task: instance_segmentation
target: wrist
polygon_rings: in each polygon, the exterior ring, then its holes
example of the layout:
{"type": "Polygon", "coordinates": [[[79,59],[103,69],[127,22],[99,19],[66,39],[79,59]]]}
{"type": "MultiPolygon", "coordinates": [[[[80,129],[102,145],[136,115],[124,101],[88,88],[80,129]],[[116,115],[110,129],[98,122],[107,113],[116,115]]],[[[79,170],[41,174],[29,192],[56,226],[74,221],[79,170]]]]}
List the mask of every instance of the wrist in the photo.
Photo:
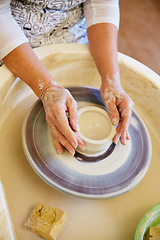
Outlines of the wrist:
{"type": "Polygon", "coordinates": [[[111,86],[109,85],[113,86],[111,85],[117,85],[118,84],[119,86],[120,82],[120,76],[119,71],[118,71],[111,73],[107,73],[102,79],[102,85],[106,85],[111,86]]]}
{"type": "Polygon", "coordinates": [[[57,89],[58,88],[62,88],[56,81],[52,80],[47,82],[41,80],[41,79],[39,80],[38,81],[38,88],[39,92],[38,96],[42,101],[42,99],[46,92],[51,91],[53,91],[57,89]]]}

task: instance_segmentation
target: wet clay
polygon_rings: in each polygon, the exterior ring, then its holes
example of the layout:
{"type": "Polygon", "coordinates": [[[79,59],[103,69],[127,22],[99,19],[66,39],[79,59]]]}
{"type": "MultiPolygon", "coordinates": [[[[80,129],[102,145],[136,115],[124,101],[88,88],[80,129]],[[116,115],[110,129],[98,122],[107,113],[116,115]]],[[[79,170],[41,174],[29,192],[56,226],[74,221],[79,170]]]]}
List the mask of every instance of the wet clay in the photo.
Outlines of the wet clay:
{"type": "Polygon", "coordinates": [[[109,119],[102,114],[102,113],[96,111],[88,110],[90,111],[83,112],[79,117],[79,121],[80,131],[82,135],[92,140],[102,140],[106,138],[107,138],[110,133],[111,129],[111,125],[109,119]]]}

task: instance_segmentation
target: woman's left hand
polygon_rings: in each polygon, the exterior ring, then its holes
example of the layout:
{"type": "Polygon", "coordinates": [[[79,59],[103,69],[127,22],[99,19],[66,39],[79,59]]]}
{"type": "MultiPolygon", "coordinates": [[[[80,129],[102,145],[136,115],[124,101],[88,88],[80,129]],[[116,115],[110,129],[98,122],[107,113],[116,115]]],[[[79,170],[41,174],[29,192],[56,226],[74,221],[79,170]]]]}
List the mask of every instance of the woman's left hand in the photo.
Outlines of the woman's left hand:
{"type": "Polygon", "coordinates": [[[121,144],[124,145],[126,144],[126,140],[130,139],[128,132],[128,130],[132,114],[132,111],[134,104],[132,100],[127,94],[121,86],[119,76],[113,76],[113,79],[108,79],[108,81],[104,82],[102,82],[102,84],[100,88],[101,96],[104,103],[108,110],[111,120],[114,125],[118,124],[116,134],[113,139],[113,142],[116,143],[120,140],[121,144]]]}

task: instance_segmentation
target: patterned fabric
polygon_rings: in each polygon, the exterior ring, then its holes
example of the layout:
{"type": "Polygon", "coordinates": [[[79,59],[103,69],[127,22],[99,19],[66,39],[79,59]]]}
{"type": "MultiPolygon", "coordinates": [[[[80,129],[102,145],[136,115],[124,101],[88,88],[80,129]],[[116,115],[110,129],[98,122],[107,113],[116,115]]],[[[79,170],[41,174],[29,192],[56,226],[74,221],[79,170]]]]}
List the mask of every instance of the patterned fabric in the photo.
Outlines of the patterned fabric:
{"type": "Polygon", "coordinates": [[[11,0],[11,10],[14,17],[17,22],[25,34],[29,41],[32,47],[37,47],[50,44],[57,43],[69,43],[73,42],[78,43],[87,43],[86,27],[85,20],[83,14],[83,3],[85,0],[50,0],[11,0]]]}

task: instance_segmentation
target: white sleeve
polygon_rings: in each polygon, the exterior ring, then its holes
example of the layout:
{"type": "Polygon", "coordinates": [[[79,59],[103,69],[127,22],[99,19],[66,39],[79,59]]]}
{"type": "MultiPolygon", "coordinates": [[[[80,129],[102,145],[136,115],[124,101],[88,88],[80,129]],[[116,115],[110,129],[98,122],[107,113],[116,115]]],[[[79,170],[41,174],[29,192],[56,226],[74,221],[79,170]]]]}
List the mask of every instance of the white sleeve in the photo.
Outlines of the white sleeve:
{"type": "Polygon", "coordinates": [[[114,24],[119,30],[119,20],[120,16],[119,11],[119,0],[86,0],[84,4],[84,14],[86,21],[86,26],[87,28],[95,24],[100,23],[110,23],[114,24]]]}
{"type": "Polygon", "coordinates": [[[11,14],[10,3],[10,1],[8,0],[1,0],[0,3],[0,59],[1,59],[7,55],[7,54],[20,45],[28,41],[23,32],[16,22],[11,14]]]}

